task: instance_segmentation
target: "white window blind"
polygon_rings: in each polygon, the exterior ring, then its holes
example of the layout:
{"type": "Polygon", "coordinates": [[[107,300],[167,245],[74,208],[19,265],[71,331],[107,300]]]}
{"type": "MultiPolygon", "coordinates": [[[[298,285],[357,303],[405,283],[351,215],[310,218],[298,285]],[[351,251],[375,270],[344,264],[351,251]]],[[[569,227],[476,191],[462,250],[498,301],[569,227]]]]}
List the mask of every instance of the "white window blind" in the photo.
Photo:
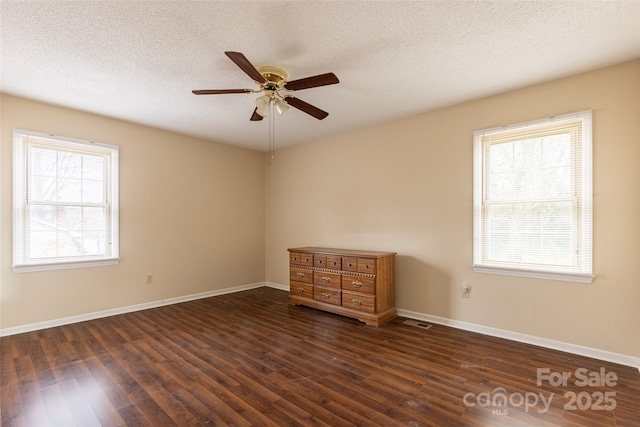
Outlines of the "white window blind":
{"type": "Polygon", "coordinates": [[[593,278],[592,269],[592,168],[591,111],[587,111],[504,127],[484,130],[474,132],[474,271],[488,273],[507,274],[591,283],[593,278]]]}
{"type": "Polygon", "coordinates": [[[113,264],[118,262],[118,147],[14,129],[14,252],[14,271],[19,272],[113,264]]]}

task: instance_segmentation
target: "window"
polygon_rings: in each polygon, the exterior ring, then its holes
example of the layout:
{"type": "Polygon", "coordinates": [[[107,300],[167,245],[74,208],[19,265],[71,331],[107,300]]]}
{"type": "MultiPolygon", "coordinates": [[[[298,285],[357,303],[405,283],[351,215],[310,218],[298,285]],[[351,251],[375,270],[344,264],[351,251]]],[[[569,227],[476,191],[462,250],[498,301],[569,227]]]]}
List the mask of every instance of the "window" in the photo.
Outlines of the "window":
{"type": "Polygon", "coordinates": [[[591,111],[587,111],[515,125],[478,131],[474,132],[474,242],[473,267],[476,272],[512,275],[589,283],[593,281],[592,268],[592,170],[591,111]]]}
{"type": "Polygon", "coordinates": [[[114,264],[118,263],[118,147],[14,129],[14,237],[14,272],[20,272],[114,264]]]}

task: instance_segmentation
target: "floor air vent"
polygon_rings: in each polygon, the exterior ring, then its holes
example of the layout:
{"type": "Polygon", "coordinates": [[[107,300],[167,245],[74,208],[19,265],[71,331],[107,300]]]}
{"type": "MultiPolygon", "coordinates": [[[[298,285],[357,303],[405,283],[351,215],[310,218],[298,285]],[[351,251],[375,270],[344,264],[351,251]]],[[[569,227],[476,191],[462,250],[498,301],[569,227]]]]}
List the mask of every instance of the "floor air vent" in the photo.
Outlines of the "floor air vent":
{"type": "Polygon", "coordinates": [[[407,320],[402,323],[409,325],[419,327],[425,329],[427,329],[431,327],[432,325],[428,323],[410,319],[407,320]]]}

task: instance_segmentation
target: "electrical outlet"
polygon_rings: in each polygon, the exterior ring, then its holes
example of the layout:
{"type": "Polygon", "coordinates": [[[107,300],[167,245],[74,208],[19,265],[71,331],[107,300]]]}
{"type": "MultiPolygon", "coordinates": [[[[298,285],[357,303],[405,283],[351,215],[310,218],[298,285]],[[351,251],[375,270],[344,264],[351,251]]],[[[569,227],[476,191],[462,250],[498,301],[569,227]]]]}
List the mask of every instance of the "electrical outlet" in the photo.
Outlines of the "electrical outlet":
{"type": "Polygon", "coordinates": [[[151,274],[147,275],[146,276],[146,284],[152,284],[153,282],[153,275],[151,274]]]}
{"type": "Polygon", "coordinates": [[[462,298],[470,298],[471,286],[468,282],[464,282],[462,286],[462,298]]]}

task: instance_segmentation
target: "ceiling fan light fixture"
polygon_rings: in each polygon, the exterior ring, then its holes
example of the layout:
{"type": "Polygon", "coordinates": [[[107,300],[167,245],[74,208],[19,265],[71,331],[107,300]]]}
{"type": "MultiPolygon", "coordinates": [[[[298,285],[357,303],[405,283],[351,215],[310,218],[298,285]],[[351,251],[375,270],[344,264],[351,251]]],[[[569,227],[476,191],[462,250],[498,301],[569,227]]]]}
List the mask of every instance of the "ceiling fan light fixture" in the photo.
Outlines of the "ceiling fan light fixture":
{"type": "Polygon", "coordinates": [[[256,113],[261,116],[265,118],[268,117],[269,110],[269,106],[271,101],[271,97],[268,95],[265,95],[258,97],[255,102],[256,104],[256,113]]]}
{"type": "Polygon", "coordinates": [[[289,109],[289,105],[281,99],[277,98],[274,102],[276,108],[279,114],[282,115],[289,109]]]}

